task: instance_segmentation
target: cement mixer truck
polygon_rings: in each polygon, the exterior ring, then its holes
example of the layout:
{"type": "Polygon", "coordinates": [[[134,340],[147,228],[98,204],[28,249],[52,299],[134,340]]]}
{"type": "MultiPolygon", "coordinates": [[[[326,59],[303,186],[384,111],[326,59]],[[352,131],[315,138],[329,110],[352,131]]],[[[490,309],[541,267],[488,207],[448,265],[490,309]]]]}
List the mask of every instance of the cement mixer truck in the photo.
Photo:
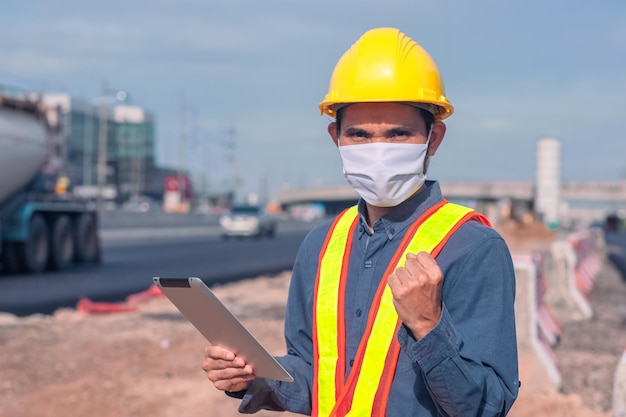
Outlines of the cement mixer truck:
{"type": "Polygon", "coordinates": [[[60,141],[61,117],[59,110],[44,107],[39,96],[31,93],[8,93],[0,89],[0,260],[3,272],[18,273],[35,273],[66,268],[75,263],[100,261],[100,248],[98,236],[98,220],[95,204],[73,195],[67,188],[67,179],[62,174],[62,145],[60,141]]]}

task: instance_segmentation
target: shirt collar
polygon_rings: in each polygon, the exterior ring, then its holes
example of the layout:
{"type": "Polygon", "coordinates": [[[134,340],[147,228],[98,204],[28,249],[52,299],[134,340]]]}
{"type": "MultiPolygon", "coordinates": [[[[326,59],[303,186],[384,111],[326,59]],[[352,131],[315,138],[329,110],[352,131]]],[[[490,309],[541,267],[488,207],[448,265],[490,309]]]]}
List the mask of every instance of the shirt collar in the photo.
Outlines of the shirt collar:
{"type": "MultiPolygon", "coordinates": [[[[397,235],[403,232],[429,208],[443,199],[439,183],[436,181],[426,181],[424,187],[418,192],[411,197],[394,208],[373,225],[374,232],[383,231],[387,234],[389,240],[391,240],[397,235]]],[[[365,233],[370,234],[366,218],[366,204],[361,198],[358,203],[358,207],[360,228],[359,239],[365,233]]]]}

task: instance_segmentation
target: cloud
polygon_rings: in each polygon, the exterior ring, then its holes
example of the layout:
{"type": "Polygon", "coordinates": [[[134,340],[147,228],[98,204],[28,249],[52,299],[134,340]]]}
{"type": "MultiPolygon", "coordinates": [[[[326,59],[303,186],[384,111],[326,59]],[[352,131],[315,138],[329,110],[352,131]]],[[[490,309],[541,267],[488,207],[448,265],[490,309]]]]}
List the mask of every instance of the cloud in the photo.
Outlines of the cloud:
{"type": "Polygon", "coordinates": [[[74,71],[81,66],[81,63],[71,58],[60,57],[53,54],[43,54],[35,51],[27,50],[20,50],[16,51],[8,51],[3,54],[3,70],[23,75],[37,77],[48,77],[52,75],[59,75],[74,71]]]}

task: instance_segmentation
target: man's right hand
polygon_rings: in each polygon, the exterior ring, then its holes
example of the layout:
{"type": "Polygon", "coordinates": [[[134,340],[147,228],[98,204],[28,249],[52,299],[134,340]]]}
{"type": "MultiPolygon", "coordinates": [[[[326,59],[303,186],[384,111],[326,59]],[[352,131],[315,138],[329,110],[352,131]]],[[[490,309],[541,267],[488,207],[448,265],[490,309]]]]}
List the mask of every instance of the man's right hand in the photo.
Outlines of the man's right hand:
{"type": "Polygon", "coordinates": [[[224,391],[235,392],[247,389],[255,377],[253,368],[249,365],[241,358],[236,356],[233,352],[218,346],[210,345],[205,348],[205,358],[202,364],[202,368],[207,374],[208,379],[213,382],[214,386],[218,389],[224,391]]]}

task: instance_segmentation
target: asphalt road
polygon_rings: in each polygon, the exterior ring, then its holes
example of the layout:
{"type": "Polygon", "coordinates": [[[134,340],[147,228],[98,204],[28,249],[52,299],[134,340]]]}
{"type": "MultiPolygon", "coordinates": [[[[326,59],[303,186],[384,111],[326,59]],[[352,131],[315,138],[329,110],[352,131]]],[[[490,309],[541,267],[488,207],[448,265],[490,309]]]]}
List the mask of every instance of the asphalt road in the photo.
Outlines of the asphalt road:
{"type": "Polygon", "coordinates": [[[199,217],[194,220],[178,220],[176,224],[152,224],[146,215],[141,222],[123,221],[106,224],[101,229],[103,262],[99,265],[79,265],[64,271],[29,275],[0,275],[0,312],[7,312],[22,316],[37,313],[49,314],[60,307],[74,307],[81,296],[96,301],[121,301],[128,295],[147,289],[152,283],[152,277],[197,276],[210,285],[284,271],[291,268],[300,243],[314,224],[283,220],[279,224],[275,238],[221,240],[216,223],[199,217]]]}

